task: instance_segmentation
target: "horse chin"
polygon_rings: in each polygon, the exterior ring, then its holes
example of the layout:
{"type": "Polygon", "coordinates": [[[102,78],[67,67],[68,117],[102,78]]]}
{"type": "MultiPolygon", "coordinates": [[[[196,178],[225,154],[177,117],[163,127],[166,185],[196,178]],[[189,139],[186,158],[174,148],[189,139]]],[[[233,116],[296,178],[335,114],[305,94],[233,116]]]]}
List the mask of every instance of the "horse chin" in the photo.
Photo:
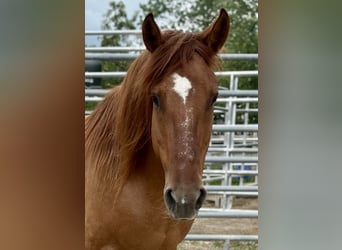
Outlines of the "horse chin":
{"type": "Polygon", "coordinates": [[[171,218],[177,220],[187,221],[191,221],[195,219],[197,215],[197,213],[195,214],[191,217],[178,217],[174,215],[171,215],[171,218]]]}
{"type": "Polygon", "coordinates": [[[184,206],[180,207],[177,207],[177,206],[172,210],[168,209],[169,216],[173,219],[178,220],[194,220],[198,214],[198,210],[196,209],[192,209],[184,206]]]}

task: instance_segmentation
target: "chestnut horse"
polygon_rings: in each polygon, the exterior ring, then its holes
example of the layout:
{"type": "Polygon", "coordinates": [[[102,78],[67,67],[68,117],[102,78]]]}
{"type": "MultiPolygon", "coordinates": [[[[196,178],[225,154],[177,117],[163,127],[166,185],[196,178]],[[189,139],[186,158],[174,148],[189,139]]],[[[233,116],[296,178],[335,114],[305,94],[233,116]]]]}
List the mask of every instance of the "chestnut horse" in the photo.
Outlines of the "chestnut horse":
{"type": "Polygon", "coordinates": [[[211,134],[213,115],[213,106],[218,94],[217,80],[212,70],[217,60],[217,54],[226,41],[229,29],[229,18],[227,12],[222,9],[218,18],[202,32],[188,33],[177,31],[161,31],[155,22],[152,14],[147,15],[142,26],[143,39],[147,49],[132,63],[122,84],[110,91],[87,119],[85,125],[85,223],[86,249],[139,250],[175,250],[191,228],[194,219],[206,196],[201,180],[205,157],[211,134]]]}

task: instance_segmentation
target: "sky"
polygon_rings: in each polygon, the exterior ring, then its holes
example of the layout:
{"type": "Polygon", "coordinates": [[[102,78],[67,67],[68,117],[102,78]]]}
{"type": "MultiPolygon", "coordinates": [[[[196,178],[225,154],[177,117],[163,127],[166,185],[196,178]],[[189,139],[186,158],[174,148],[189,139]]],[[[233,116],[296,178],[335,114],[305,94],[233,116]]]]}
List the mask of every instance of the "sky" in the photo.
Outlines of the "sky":
{"type": "MultiPolygon", "coordinates": [[[[101,30],[101,24],[105,14],[109,7],[109,3],[114,0],[85,0],[85,30],[101,30]]],[[[146,0],[123,0],[126,7],[126,12],[130,18],[136,10],[139,10],[139,4],[148,2],[146,0]]],[[[95,45],[99,46],[100,42],[96,36],[86,36],[86,45],[95,45]]]]}

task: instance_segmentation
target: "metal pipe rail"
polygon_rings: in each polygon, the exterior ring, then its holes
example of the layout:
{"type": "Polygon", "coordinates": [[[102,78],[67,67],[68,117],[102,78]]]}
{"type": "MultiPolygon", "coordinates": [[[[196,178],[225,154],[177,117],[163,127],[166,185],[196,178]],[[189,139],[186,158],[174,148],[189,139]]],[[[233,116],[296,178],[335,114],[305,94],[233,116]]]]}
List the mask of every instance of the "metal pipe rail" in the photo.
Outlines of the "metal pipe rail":
{"type": "MultiPolygon", "coordinates": [[[[234,147],[237,148],[253,147],[257,147],[258,146],[258,142],[254,143],[242,144],[235,144],[234,147]]],[[[234,137],[234,143],[236,142],[240,142],[243,140],[240,138],[235,139],[234,137]]],[[[249,140],[247,137],[246,141],[251,141],[252,143],[254,139],[250,138],[249,140]]],[[[255,138],[255,141],[258,141],[258,138],[255,138]]],[[[232,150],[231,152],[233,152],[232,150]]]]}
{"type": "Polygon", "coordinates": [[[204,169],[203,172],[203,174],[217,174],[234,175],[258,175],[258,171],[256,170],[212,170],[204,169]]]}
{"type": "Polygon", "coordinates": [[[218,163],[258,163],[258,157],[230,157],[214,156],[216,157],[210,156],[206,156],[205,161],[205,162],[218,163]]]}
{"type": "Polygon", "coordinates": [[[139,54],[139,53],[134,54],[122,53],[85,53],[85,59],[88,60],[102,60],[107,61],[112,60],[131,61],[135,60],[139,54]]]}
{"type": "MultiPolygon", "coordinates": [[[[235,196],[244,197],[242,196],[249,197],[258,197],[258,192],[244,192],[232,191],[230,192],[218,192],[212,193],[210,194],[215,194],[231,196],[235,196]]],[[[205,181],[204,179],[203,181],[205,181]]]]}
{"type": "MultiPolygon", "coordinates": [[[[222,145],[220,148],[219,145],[211,145],[210,147],[209,145],[208,152],[211,153],[216,152],[221,153],[225,152],[238,153],[253,153],[257,154],[258,152],[258,148],[229,148],[227,149],[226,145],[222,145]]],[[[212,140],[211,142],[213,142],[212,140]]]]}
{"type": "Polygon", "coordinates": [[[257,132],[258,130],[258,125],[230,125],[214,124],[212,129],[214,130],[212,131],[223,132],[257,132]]]}
{"type": "MultiPolygon", "coordinates": [[[[247,97],[239,98],[228,96],[223,96],[223,92],[224,93],[226,92],[220,91],[218,92],[222,94],[222,95],[218,97],[216,103],[236,102],[241,103],[249,102],[250,103],[257,103],[258,101],[258,97],[247,97]]],[[[223,110],[228,111],[228,109],[223,107],[219,107],[223,110]]],[[[240,91],[242,91],[241,89],[240,91]]]]}
{"type": "MultiPolygon", "coordinates": [[[[249,163],[247,167],[252,167],[253,169],[245,170],[247,169],[242,170],[235,170],[219,169],[211,169],[212,165],[210,164],[206,164],[205,166],[204,173],[206,174],[219,175],[228,173],[230,174],[237,174],[241,173],[245,175],[251,175],[258,174],[258,170],[253,170],[258,168],[258,163],[249,163]],[[236,173],[234,172],[236,171],[236,173]]],[[[242,164],[238,163],[234,163],[236,164],[231,164],[232,168],[236,167],[236,166],[240,168],[242,164]]],[[[243,166],[241,167],[245,167],[247,166],[243,166]]],[[[217,167],[216,164],[215,167],[217,167]]]]}
{"type": "MultiPolygon", "coordinates": [[[[240,77],[254,76],[258,76],[258,71],[256,70],[253,70],[249,71],[224,71],[214,72],[217,77],[235,76],[240,77]]],[[[116,72],[85,72],[85,77],[96,77],[100,78],[119,77],[125,77],[127,73],[128,72],[118,71],[116,72]]]]}
{"type": "MultiPolygon", "coordinates": [[[[222,97],[229,97],[233,96],[240,97],[240,96],[245,97],[257,97],[258,95],[258,90],[219,90],[219,96],[222,97]]],[[[88,96],[104,96],[111,90],[109,89],[87,89],[86,87],[85,91],[85,95],[88,96]]],[[[236,102],[239,102],[239,99],[236,99],[236,102]]],[[[220,100],[221,102],[223,101],[221,100],[220,100]]]]}
{"type": "Polygon", "coordinates": [[[212,185],[211,185],[203,187],[209,192],[226,191],[237,191],[252,192],[256,192],[258,191],[258,187],[256,186],[230,186],[212,185]]]}
{"type": "MultiPolygon", "coordinates": [[[[225,108],[221,108],[217,106],[215,106],[214,109],[214,113],[217,114],[223,114],[229,111],[229,110],[225,108]]],[[[235,109],[236,112],[242,112],[246,113],[253,112],[258,112],[258,109],[246,109],[240,108],[242,109],[235,109]]],[[[236,100],[235,102],[239,102],[239,100],[236,100]]],[[[233,102],[235,101],[227,101],[229,102],[233,102]]]]}
{"type": "MultiPolygon", "coordinates": [[[[97,52],[102,51],[112,51],[116,50],[116,52],[120,51],[120,49],[119,48],[115,49],[111,48],[106,50],[105,48],[98,48],[98,49],[93,48],[89,48],[85,51],[89,53],[87,53],[85,53],[85,59],[98,60],[125,60],[132,61],[136,59],[140,54],[140,53],[105,53],[107,52],[101,53],[91,53],[88,52],[90,51],[95,51],[97,50],[97,52]]],[[[219,54],[218,56],[220,59],[225,61],[230,60],[234,61],[241,60],[247,61],[250,60],[255,61],[253,60],[258,60],[258,54],[219,54]]],[[[140,47],[136,47],[135,49],[131,48],[135,51],[140,51],[140,47]]],[[[123,50],[127,51],[127,48],[123,50]]]]}
{"type": "Polygon", "coordinates": [[[142,31],[137,29],[138,30],[91,30],[85,31],[85,36],[100,35],[142,35],[142,31]]]}
{"type": "Polygon", "coordinates": [[[128,72],[85,72],[85,77],[94,77],[101,78],[118,77],[125,77],[127,73],[128,72]]]}
{"type": "Polygon", "coordinates": [[[85,50],[85,52],[130,52],[134,51],[134,52],[138,51],[140,52],[145,50],[147,48],[143,47],[86,47],[85,50]]]}
{"type": "MultiPolygon", "coordinates": [[[[248,190],[250,189],[245,189],[246,186],[236,186],[240,188],[232,189],[230,189],[231,186],[225,186],[227,187],[222,186],[221,190],[220,188],[215,189],[209,188],[212,186],[206,185],[205,184],[205,188],[208,194],[216,194],[225,195],[244,196],[258,196],[258,193],[257,186],[255,190],[254,189],[248,190]]],[[[207,178],[202,178],[203,182],[210,182],[211,180],[212,179],[209,177],[207,178]]],[[[211,178],[213,179],[224,179],[224,177],[219,177],[221,178],[216,177],[218,178],[211,178]]],[[[251,186],[254,187],[256,186],[251,186]]]]}
{"type": "Polygon", "coordinates": [[[85,102],[99,102],[103,100],[103,97],[93,96],[90,97],[86,96],[85,97],[85,102]]]}
{"type": "Polygon", "coordinates": [[[258,236],[256,235],[232,235],[212,234],[188,234],[185,238],[184,240],[191,241],[224,241],[223,249],[225,250],[229,250],[229,245],[231,240],[236,241],[258,241],[258,236]]]}
{"type": "Polygon", "coordinates": [[[258,211],[256,210],[252,210],[232,209],[227,210],[219,209],[213,209],[201,208],[198,213],[198,218],[258,218],[258,211]]]}
{"type": "MultiPolygon", "coordinates": [[[[223,146],[227,146],[224,143],[224,139],[223,135],[212,135],[211,141],[215,143],[216,144],[212,146],[219,146],[217,147],[223,146]]],[[[243,139],[244,141],[253,142],[259,141],[258,140],[257,136],[252,135],[247,137],[248,138],[243,138],[243,135],[238,136],[237,134],[236,138],[233,138],[237,141],[239,141],[243,139]]],[[[244,144],[246,145],[241,145],[244,146],[248,146],[251,144],[244,144]]],[[[222,124],[216,124],[219,125],[224,125],[222,124]]],[[[252,125],[254,124],[249,124],[252,125]]]]}
{"type": "Polygon", "coordinates": [[[233,235],[213,234],[188,234],[185,238],[185,240],[205,241],[228,241],[232,240],[241,241],[258,241],[258,236],[256,235],[233,235]]]}
{"type": "Polygon", "coordinates": [[[109,89],[90,89],[86,88],[85,91],[85,95],[88,96],[104,96],[111,90],[109,89]]]}
{"type": "MultiPolygon", "coordinates": [[[[234,96],[239,97],[258,97],[258,90],[219,90],[219,96],[222,97],[230,97],[234,96]]],[[[237,100],[238,102],[238,99],[237,100]]]]}

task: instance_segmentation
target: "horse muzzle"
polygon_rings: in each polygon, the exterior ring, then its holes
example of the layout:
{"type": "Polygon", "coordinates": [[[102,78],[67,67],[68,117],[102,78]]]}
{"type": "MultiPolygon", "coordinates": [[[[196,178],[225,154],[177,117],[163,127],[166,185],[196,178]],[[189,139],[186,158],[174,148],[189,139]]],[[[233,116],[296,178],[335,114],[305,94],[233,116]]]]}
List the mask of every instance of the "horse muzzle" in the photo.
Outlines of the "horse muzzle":
{"type": "Polygon", "coordinates": [[[175,219],[184,220],[193,220],[197,216],[198,212],[202,205],[205,199],[206,195],[206,190],[203,188],[192,190],[176,189],[166,188],[164,192],[164,198],[165,204],[171,217],[175,219]]]}

